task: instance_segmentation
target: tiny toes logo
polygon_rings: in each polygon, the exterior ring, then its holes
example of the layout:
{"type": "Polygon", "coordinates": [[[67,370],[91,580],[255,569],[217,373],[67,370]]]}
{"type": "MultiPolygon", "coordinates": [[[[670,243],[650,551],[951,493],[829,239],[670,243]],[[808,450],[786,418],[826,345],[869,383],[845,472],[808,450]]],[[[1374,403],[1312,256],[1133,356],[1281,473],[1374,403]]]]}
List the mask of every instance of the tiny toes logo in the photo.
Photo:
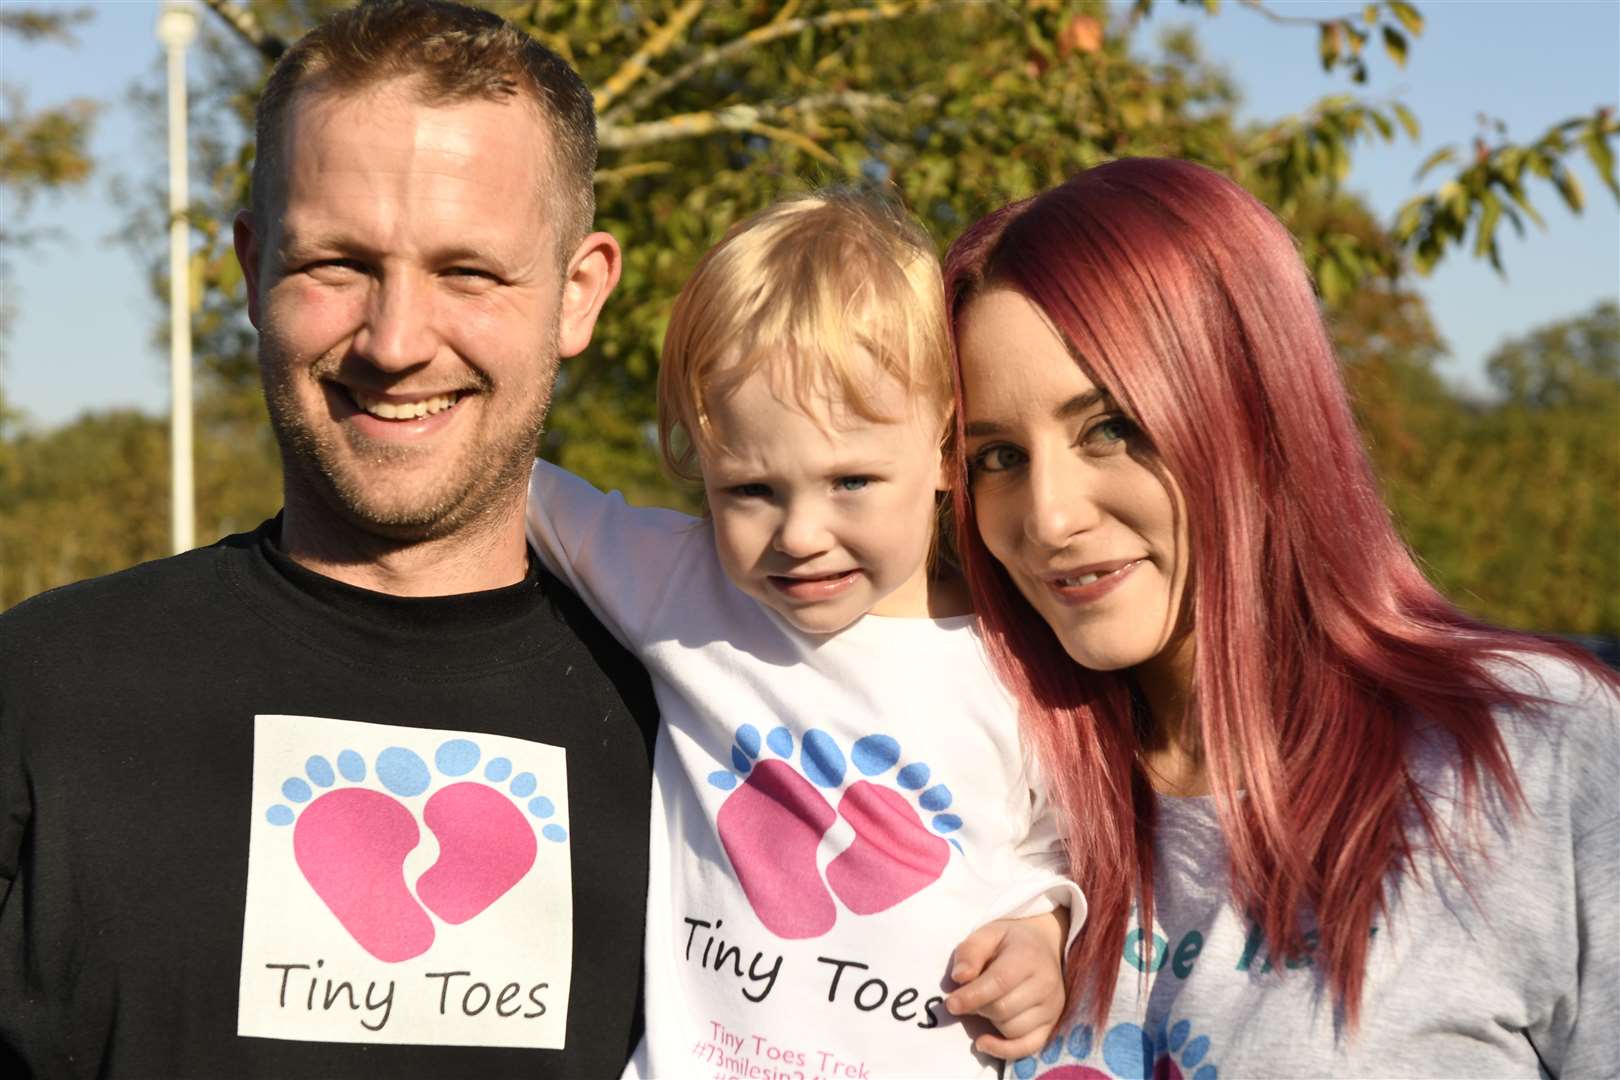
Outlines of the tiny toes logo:
{"type": "MultiPolygon", "coordinates": [[[[509,757],[490,757],[479,780],[458,780],[475,771],[484,754],[477,742],[464,737],[444,741],[434,751],[435,771],[413,750],[391,745],[377,754],[372,771],[358,752],[347,748],[336,754],[336,765],[319,753],[307,759],[302,776],[289,777],[280,787],[286,802],[273,804],[264,815],[270,824],[293,827],[295,859],[306,880],[357,943],[378,959],[393,963],[419,956],[432,945],[436,932],[427,912],[452,925],[469,922],[505,894],[533,867],[538,847],[535,830],[512,799],[520,800],[534,818],[544,820],[556,814],[554,801],[536,793],[539,783],[531,771],[516,772],[509,757]],[[422,841],[416,815],[406,801],[430,792],[420,810],[421,820],[438,841],[440,856],[415,882],[414,896],[404,874],[405,859],[422,841]],[[372,775],[385,791],[363,786],[372,775]]],[[[553,843],[566,842],[566,829],[553,821],[540,825],[540,834],[553,843]]]]}
{"type": "Polygon", "coordinates": [[[566,754],[559,747],[504,736],[290,715],[255,717],[252,794],[237,1033],[250,1036],[304,1040],[557,1048],[564,1044],[572,963],[571,833],[566,754]]]}
{"type": "Polygon", "coordinates": [[[960,842],[937,835],[957,832],[963,821],[949,810],[953,797],[947,785],[932,782],[930,766],[917,761],[900,767],[901,747],[893,737],[874,733],[854,741],[847,756],[833,737],[818,729],[806,732],[797,748],[791,731],[779,725],[762,739],[757,728],[746,723],[737,730],[729,769],[710,774],[708,783],[730,793],[715,816],[718,833],[746,896],[762,924],[781,939],[815,938],[829,932],[838,918],[834,897],[857,916],[889,910],[938,880],[949,863],[951,845],[961,850],[960,842]],[[854,837],[822,870],[816,859],[824,838],[841,818],[854,837]],[[839,797],[836,812],[824,791],[839,797]],[[932,814],[926,826],[917,808],[932,814]],[[849,782],[852,770],[865,778],[849,782]]]}

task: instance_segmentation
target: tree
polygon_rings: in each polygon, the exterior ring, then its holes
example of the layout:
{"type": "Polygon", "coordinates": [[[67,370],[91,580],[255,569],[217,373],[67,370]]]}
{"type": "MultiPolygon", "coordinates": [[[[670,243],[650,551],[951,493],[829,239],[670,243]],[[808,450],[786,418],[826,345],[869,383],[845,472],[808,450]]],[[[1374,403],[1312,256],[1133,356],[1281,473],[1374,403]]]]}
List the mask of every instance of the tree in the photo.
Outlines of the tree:
{"type": "MultiPolygon", "coordinates": [[[[43,192],[84,184],[94,168],[88,148],[98,104],[88,99],[76,99],[52,108],[30,112],[22,89],[0,81],[0,191],[6,210],[0,217],[0,369],[13,313],[14,284],[11,279],[10,256],[42,239],[42,232],[26,227],[27,215],[35,199],[43,192]]],[[[52,10],[18,8],[0,11],[0,35],[9,34],[25,41],[73,44],[72,27],[92,16],[90,9],[52,10]]],[[[4,393],[0,389],[0,433],[4,432],[9,414],[4,393]]]]}
{"type": "MultiPolygon", "coordinates": [[[[1373,455],[1404,531],[1448,582],[1478,582],[1479,559],[1465,553],[1469,511],[1447,509],[1448,485],[1492,483],[1471,469],[1489,410],[1469,409],[1433,371],[1442,346],[1407,275],[1456,252],[1497,261],[1495,229],[1533,219],[1550,194],[1578,213],[1584,198],[1574,172],[1579,158],[1617,195],[1612,146],[1619,127],[1606,109],[1556,123],[1530,144],[1477,145],[1467,162],[1445,147],[1430,155],[1437,185],[1384,224],[1338,190],[1358,149],[1369,141],[1419,137],[1417,118],[1402,103],[1363,101],[1355,91],[1373,64],[1401,63],[1424,26],[1419,11],[1398,0],[1353,5],[1350,14],[1281,15],[1253,0],[1219,18],[1267,18],[1300,26],[1303,46],[1318,49],[1329,94],[1296,114],[1249,125],[1236,120],[1236,87],[1202,59],[1192,30],[1149,38],[1156,9],[1150,0],[1122,9],[1094,0],[872,0],[856,5],[838,0],[643,0],[482,0],[570,59],[597,91],[603,159],[596,179],[600,222],[625,244],[625,276],[588,355],[565,365],[542,449],[552,459],[635,500],[679,503],[690,495],[671,488],[656,467],[650,439],[658,348],[672,298],[698,258],[727,225],[786,190],[829,181],[889,185],[944,243],[988,209],[1051,185],[1075,170],[1118,155],[1160,154],[1196,159],[1234,176],[1277,210],[1298,238],[1330,316],[1373,455]]],[[[204,0],[216,17],[206,23],[193,99],[194,230],[200,408],[199,468],[228,478],[199,492],[200,519],[223,524],[270,512],[279,502],[277,463],[265,422],[228,221],[248,195],[252,110],[269,62],[317,18],[348,0],[204,0]]],[[[162,188],[133,192],[130,238],[151,259],[156,296],[167,296],[162,188]]],[[[1497,468],[1523,471],[1524,458],[1501,458],[1497,468]]],[[[1533,453],[1521,437],[1510,453],[1533,453]]]]}
{"type": "Polygon", "coordinates": [[[0,608],[46,589],[164,554],[168,550],[167,437],[165,422],[127,409],[86,416],[46,434],[25,433],[7,442],[8,473],[0,487],[0,608]]]}
{"type": "Polygon", "coordinates": [[[1620,509],[1620,309],[1606,301],[1588,313],[1539,328],[1501,345],[1487,363],[1503,399],[1485,404],[1460,402],[1406,353],[1392,349],[1351,380],[1365,391],[1371,384],[1373,409],[1361,411],[1373,454],[1403,536],[1422,557],[1428,571],[1461,606],[1490,621],[1533,629],[1620,635],[1620,562],[1615,559],[1614,532],[1620,509]]]}
{"type": "Polygon", "coordinates": [[[1513,405],[1532,410],[1564,408],[1613,413],[1615,387],[1620,384],[1620,307],[1613,301],[1603,301],[1586,315],[1546,325],[1524,336],[1504,343],[1487,360],[1487,370],[1493,383],[1513,405]]]}
{"type": "MultiPolygon", "coordinates": [[[[1143,52],[1154,4],[1140,0],[1118,19],[1101,0],[1034,0],[1022,5],[944,0],[873,0],[869,3],[666,0],[629,5],[583,0],[485,0],[573,63],[596,90],[603,160],[597,179],[600,223],[625,243],[625,274],[589,355],[565,365],[543,450],[564,465],[638,500],[678,501],[649,453],[657,350],[672,298],[701,253],[724,227],[787,189],[828,181],[888,184],[915,210],[942,243],[988,209],[1050,185],[1077,169],[1120,155],[1158,154],[1192,158],[1230,173],[1279,210],[1295,232],[1326,301],[1345,304],[1365,282],[1398,280],[1408,255],[1425,267],[1457,246],[1468,223],[1484,238],[1513,206],[1532,207],[1528,178],[1540,172],[1578,209],[1568,160],[1579,145],[1612,187],[1614,122],[1604,113],[1565,122],[1509,164],[1513,146],[1465,170],[1386,229],[1361,216],[1354,230],[1329,210],[1358,144],[1419,132],[1408,108],[1334,93],[1295,116],[1256,126],[1237,124],[1234,86],[1202,61],[1192,33],[1170,34],[1157,58],[1143,52]]],[[[332,3],[205,0],[218,16],[206,86],[230,106],[230,129],[200,153],[216,179],[213,202],[196,217],[202,242],[196,275],[205,285],[199,348],[232,386],[251,386],[249,340],[241,331],[240,280],[223,223],[242,201],[251,156],[246,123],[265,65],[332,3]]],[[[1331,78],[1363,79],[1373,62],[1401,63],[1424,22],[1415,7],[1399,0],[1367,4],[1350,16],[1283,17],[1252,0],[1241,5],[1264,17],[1298,24],[1311,35],[1331,78]]]]}

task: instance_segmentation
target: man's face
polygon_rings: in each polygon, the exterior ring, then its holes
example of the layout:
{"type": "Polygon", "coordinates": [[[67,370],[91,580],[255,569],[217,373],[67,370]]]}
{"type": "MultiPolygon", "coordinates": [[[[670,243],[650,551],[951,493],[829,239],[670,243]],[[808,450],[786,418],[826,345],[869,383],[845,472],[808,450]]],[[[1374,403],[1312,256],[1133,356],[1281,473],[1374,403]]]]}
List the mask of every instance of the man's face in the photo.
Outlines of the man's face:
{"type": "Polygon", "coordinates": [[[548,126],[526,100],[422,105],[398,82],[351,94],[304,90],[288,108],[279,191],[269,193],[270,221],[237,218],[237,250],[248,279],[251,319],[260,332],[260,362],[271,418],[283,451],[289,509],[314,501],[368,533],[395,539],[434,538],[480,518],[502,517],[522,491],[559,356],[583,349],[602,297],[582,296],[576,273],[592,237],[560,268],[557,248],[566,203],[552,188],[548,126]]]}

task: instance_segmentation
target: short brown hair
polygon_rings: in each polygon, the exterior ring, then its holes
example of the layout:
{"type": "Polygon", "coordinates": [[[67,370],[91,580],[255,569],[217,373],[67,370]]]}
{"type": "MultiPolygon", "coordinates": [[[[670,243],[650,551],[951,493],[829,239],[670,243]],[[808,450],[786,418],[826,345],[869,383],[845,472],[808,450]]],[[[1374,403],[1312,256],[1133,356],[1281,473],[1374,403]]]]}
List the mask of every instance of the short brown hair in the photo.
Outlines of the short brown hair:
{"type": "Polygon", "coordinates": [[[680,479],[699,480],[699,452],[710,438],[706,416],[708,403],[729,394],[754,373],[766,369],[804,406],[818,392],[834,392],[858,415],[875,422],[899,419],[873,414],[864,394],[872,366],[856,352],[862,349],[882,373],[898,380],[921,409],[943,420],[952,413],[953,390],[940,265],[932,238],[901,206],[880,194],[835,188],[782,199],[736,225],[702,259],[676,299],[664,340],[658,384],[660,450],[666,467],[680,479]]]}
{"type": "Polygon", "coordinates": [[[267,213],[266,199],[280,163],[286,113],[298,91],[319,79],[322,89],[354,92],[398,79],[413,79],[418,99],[429,105],[474,99],[505,100],[522,93],[536,104],[549,125],[555,149],[548,170],[569,204],[558,246],[567,250],[589,231],[594,212],[593,178],[598,154],[594,105],[589,89],[565,60],[498,15],[448,0],[366,0],[323,21],[287,50],[272,69],[256,109],[256,153],[252,178],[252,207],[258,217],[267,213]]]}

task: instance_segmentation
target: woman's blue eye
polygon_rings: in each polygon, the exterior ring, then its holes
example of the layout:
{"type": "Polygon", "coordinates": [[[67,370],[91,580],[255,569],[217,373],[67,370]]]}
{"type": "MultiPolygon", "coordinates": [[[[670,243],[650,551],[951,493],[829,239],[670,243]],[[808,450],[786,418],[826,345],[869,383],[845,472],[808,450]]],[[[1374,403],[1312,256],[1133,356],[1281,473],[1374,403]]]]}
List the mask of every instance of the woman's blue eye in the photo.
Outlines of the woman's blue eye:
{"type": "Polygon", "coordinates": [[[1020,451],[1013,447],[1001,444],[997,444],[983,448],[972,458],[971,467],[973,472],[991,473],[1005,471],[1022,465],[1027,457],[1020,451]]]}
{"type": "Polygon", "coordinates": [[[847,476],[838,478],[834,483],[835,488],[841,491],[857,491],[863,489],[868,485],[870,478],[862,476],[847,476]]]}
{"type": "Polygon", "coordinates": [[[1106,443],[1123,442],[1133,437],[1137,432],[1136,424],[1122,416],[1112,416],[1104,419],[1092,427],[1088,433],[1088,437],[1092,437],[1106,443]]]}

